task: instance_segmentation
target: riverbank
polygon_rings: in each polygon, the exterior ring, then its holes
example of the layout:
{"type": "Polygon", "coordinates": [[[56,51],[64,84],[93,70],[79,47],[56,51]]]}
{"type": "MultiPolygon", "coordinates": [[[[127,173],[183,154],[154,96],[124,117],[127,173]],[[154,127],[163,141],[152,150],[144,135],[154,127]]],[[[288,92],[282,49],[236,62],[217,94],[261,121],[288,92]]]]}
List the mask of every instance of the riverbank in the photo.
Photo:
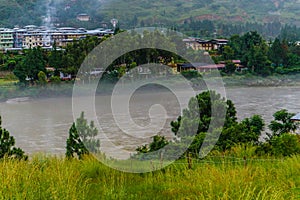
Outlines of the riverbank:
{"type": "Polygon", "coordinates": [[[292,86],[300,86],[300,74],[288,75],[274,75],[265,77],[250,75],[252,74],[248,74],[244,75],[239,75],[225,76],[221,78],[224,82],[226,87],[237,87],[241,86],[250,87],[271,87],[292,86]]]}
{"type": "MultiPolygon", "coordinates": [[[[239,87],[273,87],[296,86],[300,86],[300,74],[290,75],[280,75],[264,77],[251,75],[250,73],[245,75],[241,75],[223,76],[224,77],[207,75],[203,76],[206,78],[192,78],[190,81],[192,87],[196,90],[207,90],[206,81],[210,81],[210,83],[216,84],[220,87],[230,88],[239,87]]],[[[0,84],[0,101],[5,101],[9,99],[25,97],[36,98],[61,97],[71,97],[73,92],[74,86],[74,81],[64,82],[60,84],[50,84],[43,86],[19,87],[15,82],[11,83],[4,83],[0,84]]],[[[176,76],[162,77],[158,82],[159,83],[171,85],[178,89],[186,89],[183,85],[182,79],[180,79],[176,76]]],[[[97,90],[97,94],[104,94],[106,95],[111,94],[112,90],[115,85],[110,83],[103,83],[98,86],[97,90]]],[[[158,91],[166,91],[166,87],[163,87],[158,84],[154,84],[143,87],[139,92],[158,91]]],[[[121,84],[123,84],[125,89],[127,87],[130,89],[132,82],[126,82],[121,84]]],[[[79,84],[78,88],[81,88],[84,92],[84,85],[80,86],[79,84]]],[[[140,82],[148,82],[143,80],[140,82]]]]}
{"type": "Polygon", "coordinates": [[[240,162],[225,157],[217,160],[194,162],[190,170],[187,164],[184,160],[178,161],[167,167],[158,171],[141,174],[124,173],[110,168],[104,165],[92,158],[87,158],[81,161],[74,159],[69,160],[62,158],[39,155],[34,157],[30,161],[2,160],[0,163],[1,179],[0,190],[0,199],[59,199],[63,200],[90,199],[201,199],[209,200],[222,199],[241,199],[245,200],[256,199],[290,199],[292,200],[300,198],[300,156],[294,156],[289,158],[276,160],[270,159],[249,159],[246,166],[243,160],[240,162]]]}

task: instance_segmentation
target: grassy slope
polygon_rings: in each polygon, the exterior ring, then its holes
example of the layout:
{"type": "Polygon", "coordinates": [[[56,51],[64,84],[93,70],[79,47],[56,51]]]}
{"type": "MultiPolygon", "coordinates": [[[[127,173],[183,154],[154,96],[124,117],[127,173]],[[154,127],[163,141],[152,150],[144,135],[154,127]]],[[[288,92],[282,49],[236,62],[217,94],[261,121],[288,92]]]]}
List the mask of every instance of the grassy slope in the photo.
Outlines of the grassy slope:
{"type": "Polygon", "coordinates": [[[163,170],[145,174],[132,174],[120,172],[109,168],[90,158],[83,161],[71,160],[65,160],[61,158],[54,158],[42,156],[36,156],[30,161],[14,161],[6,160],[0,162],[0,198],[19,199],[241,199],[245,200],[250,199],[300,199],[300,157],[297,156],[276,162],[263,161],[259,162],[249,162],[247,167],[236,162],[206,163],[205,162],[194,164],[193,169],[187,169],[185,164],[175,164],[168,167],[163,170]]]}

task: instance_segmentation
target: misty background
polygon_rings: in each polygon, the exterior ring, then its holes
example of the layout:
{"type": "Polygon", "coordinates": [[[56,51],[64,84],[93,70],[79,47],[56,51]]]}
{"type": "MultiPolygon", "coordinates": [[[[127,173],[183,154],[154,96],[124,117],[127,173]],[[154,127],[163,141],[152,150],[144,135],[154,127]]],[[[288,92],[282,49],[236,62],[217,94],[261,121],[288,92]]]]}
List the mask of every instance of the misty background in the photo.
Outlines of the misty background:
{"type": "Polygon", "coordinates": [[[131,29],[137,27],[147,27],[152,26],[169,28],[192,35],[199,34],[206,37],[219,36],[229,36],[233,34],[246,32],[254,29],[268,37],[277,37],[282,29],[287,25],[295,28],[300,25],[300,0],[255,0],[251,1],[243,0],[191,0],[187,1],[183,0],[161,0],[159,1],[149,0],[47,0],[0,0],[1,5],[0,10],[0,27],[10,28],[21,27],[28,25],[64,27],[69,26],[77,28],[85,28],[89,29],[100,28],[112,28],[110,21],[113,17],[119,20],[118,26],[122,29],[131,29]],[[90,16],[90,21],[80,21],[75,17],[80,14],[86,14],[90,16]]]}

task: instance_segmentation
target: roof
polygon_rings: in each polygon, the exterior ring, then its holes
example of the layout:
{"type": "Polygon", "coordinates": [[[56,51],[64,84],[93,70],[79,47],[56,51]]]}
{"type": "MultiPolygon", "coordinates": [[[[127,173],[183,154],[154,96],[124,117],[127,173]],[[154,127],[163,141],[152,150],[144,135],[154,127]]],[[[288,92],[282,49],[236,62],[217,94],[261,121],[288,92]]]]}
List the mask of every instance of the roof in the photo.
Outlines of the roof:
{"type": "Polygon", "coordinates": [[[300,113],[297,114],[291,118],[291,120],[300,121],[300,113]]]}
{"type": "Polygon", "coordinates": [[[204,69],[214,69],[223,68],[226,66],[223,64],[216,64],[200,63],[182,63],[184,64],[179,64],[177,65],[183,68],[189,68],[204,69]]]}

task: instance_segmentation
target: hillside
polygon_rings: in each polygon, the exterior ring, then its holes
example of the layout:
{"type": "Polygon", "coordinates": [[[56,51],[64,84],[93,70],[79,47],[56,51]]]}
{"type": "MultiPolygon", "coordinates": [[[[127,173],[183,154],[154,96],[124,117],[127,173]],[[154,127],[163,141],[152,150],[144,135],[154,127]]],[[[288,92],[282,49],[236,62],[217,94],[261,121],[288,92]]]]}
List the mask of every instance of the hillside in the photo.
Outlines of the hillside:
{"type": "Polygon", "coordinates": [[[231,22],[263,22],[280,21],[284,23],[294,23],[300,25],[299,19],[300,17],[300,0],[255,0],[251,1],[243,0],[165,0],[156,1],[146,0],[113,0],[111,3],[104,6],[102,12],[106,16],[115,17],[120,19],[124,19],[125,23],[132,26],[136,23],[140,26],[141,21],[147,25],[164,23],[162,24],[172,24],[181,23],[192,18],[196,20],[213,20],[231,22]]]}
{"type": "Polygon", "coordinates": [[[88,28],[98,27],[103,23],[109,23],[111,18],[115,18],[119,19],[121,28],[130,28],[140,26],[164,26],[171,27],[185,22],[187,23],[192,20],[211,20],[219,22],[231,23],[240,23],[251,22],[268,23],[274,21],[284,23],[291,23],[300,26],[300,0],[255,0],[251,1],[243,0],[162,0],[158,1],[150,0],[90,0],[88,1],[82,0],[0,0],[1,5],[0,12],[0,26],[11,27],[18,25],[22,26],[28,24],[43,25],[46,17],[50,15],[52,23],[62,26],[80,26],[88,28]],[[87,22],[77,22],[76,15],[80,13],[88,13],[91,17],[91,21],[87,22]]]}

